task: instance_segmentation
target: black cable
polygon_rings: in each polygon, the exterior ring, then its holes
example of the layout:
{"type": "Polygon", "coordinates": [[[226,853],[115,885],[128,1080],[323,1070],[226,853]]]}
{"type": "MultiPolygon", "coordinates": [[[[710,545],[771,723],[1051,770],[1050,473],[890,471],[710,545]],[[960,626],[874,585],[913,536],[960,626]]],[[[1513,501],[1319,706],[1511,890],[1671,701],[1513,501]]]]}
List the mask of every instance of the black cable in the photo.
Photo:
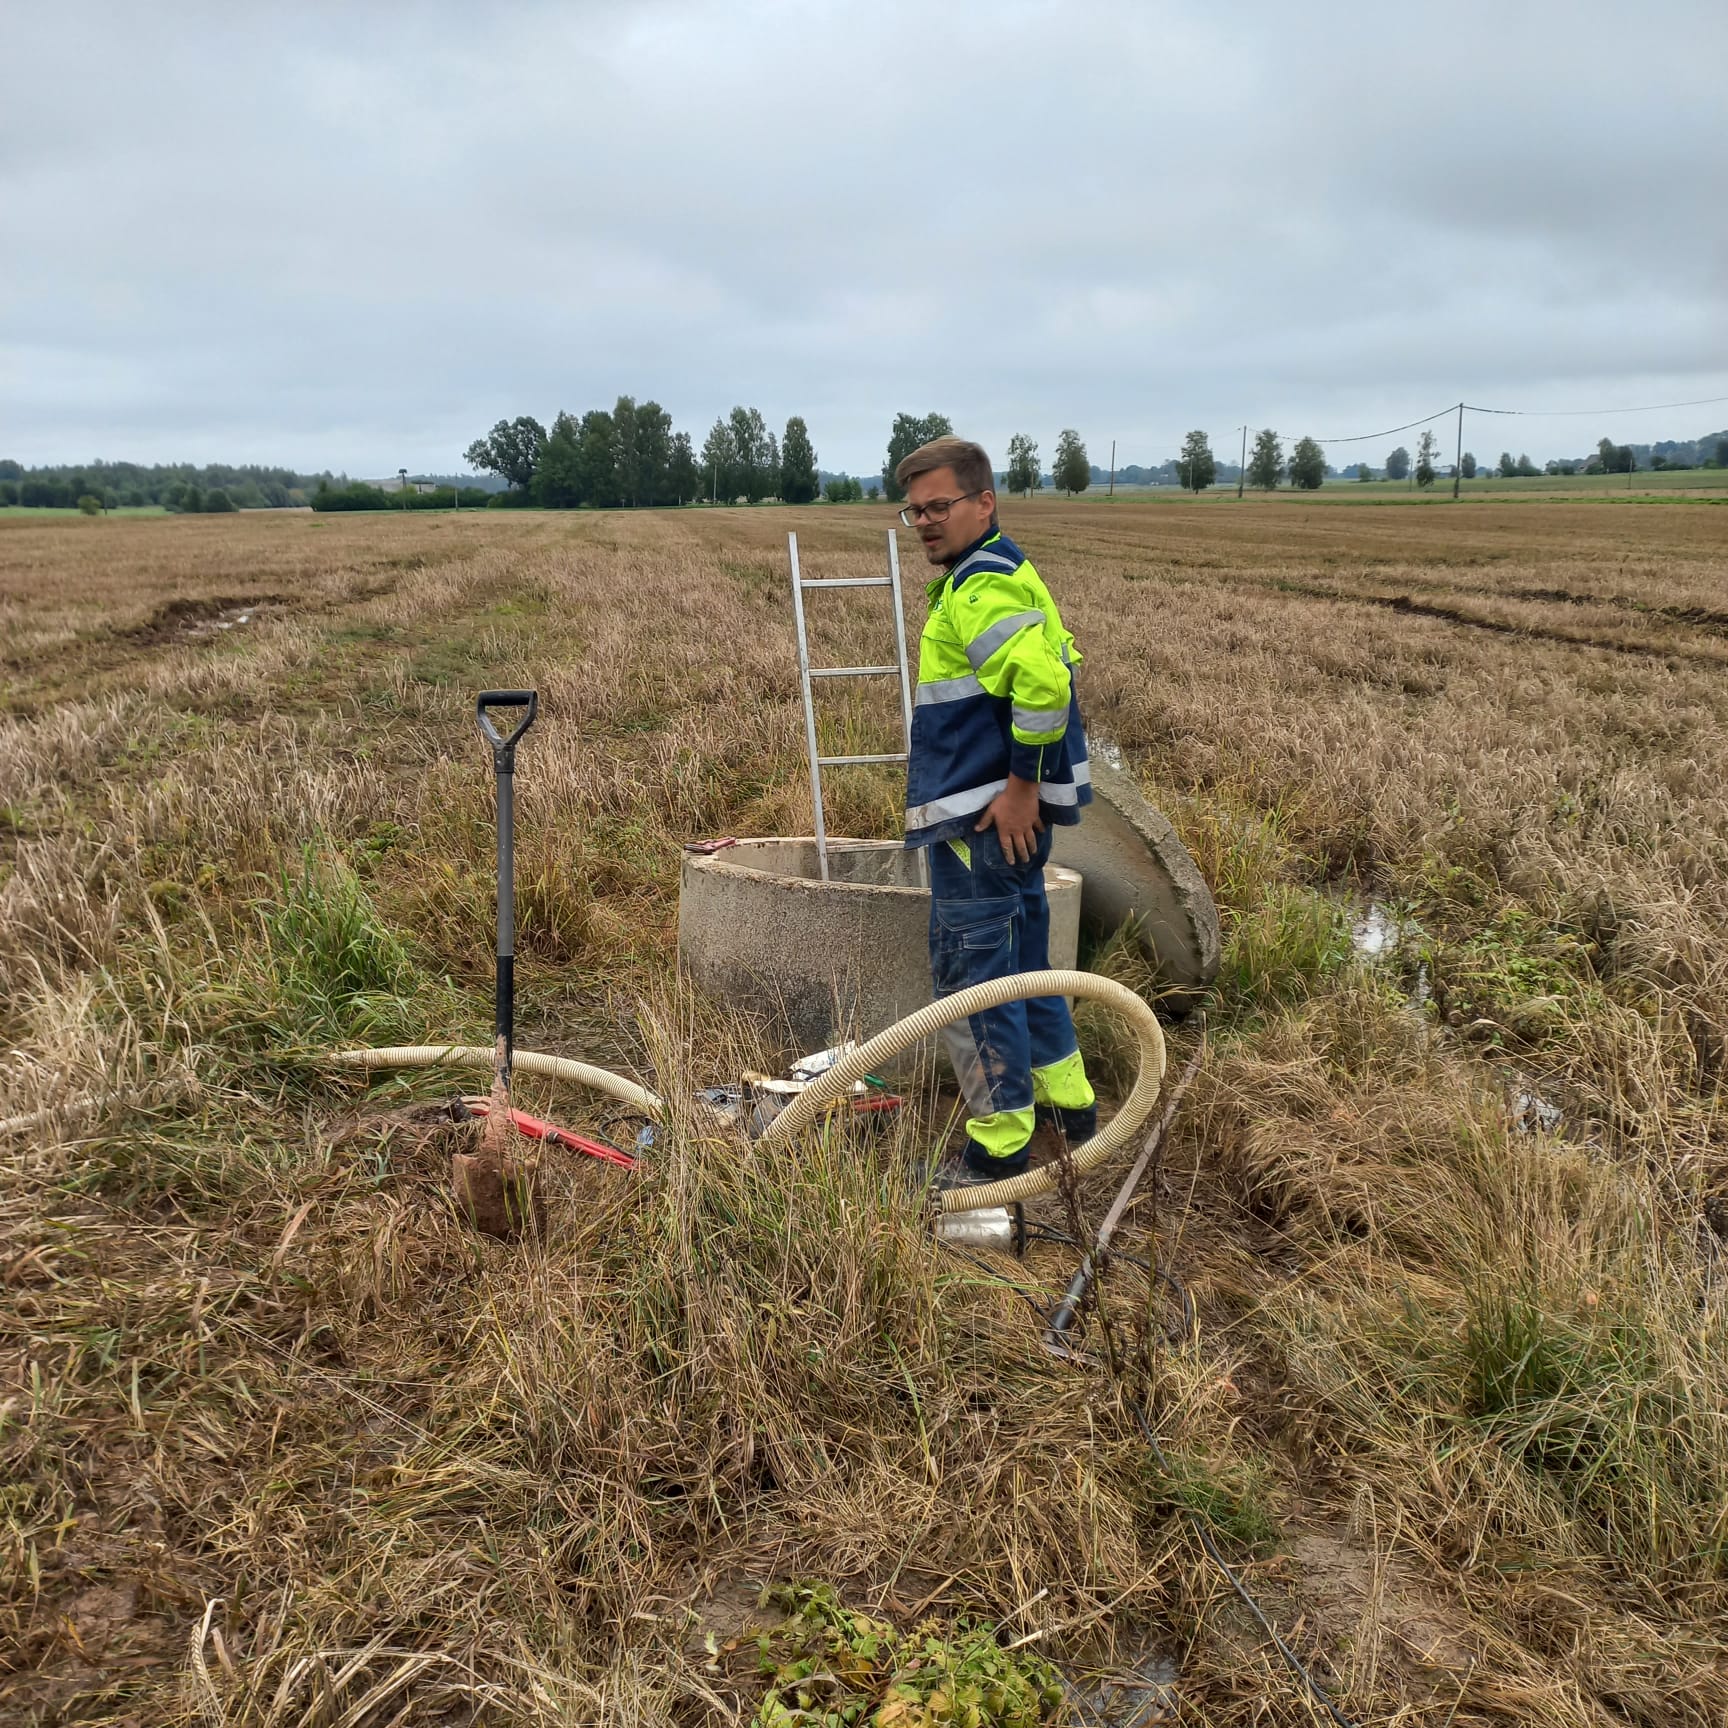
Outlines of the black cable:
{"type": "MultiPolygon", "coordinates": [[[[1194,1527],[1204,1550],[1278,1651],[1289,1668],[1338,1728],[1358,1728],[1357,1724],[1340,1712],[1327,1692],[1282,1637],[1219,1548],[1204,1514],[1180,1502],[1178,1507],[1194,1527]]],[[[1178,1276],[1159,1267],[1156,1272],[1144,1257],[1106,1250],[1105,1257],[1123,1260],[1142,1269],[1151,1278],[1164,1282],[1180,1299],[1188,1328],[1192,1331],[1197,1314],[1192,1297],[1178,1276]]],[[[1165,1475],[1173,1480],[1176,1474],[1139,1402],[1130,1407],[1149,1447],[1165,1475]]],[[[1020,1294],[1046,1320],[1047,1312],[1023,1288],[955,1244],[944,1244],[1020,1294]]],[[[1083,1247],[1071,1234],[1034,1221],[1026,1226],[1028,1239],[1049,1241],[1073,1247],[1083,1247]]],[[[1095,1360],[1079,1352],[1069,1352],[1073,1360],[1095,1360]]]]}
{"type": "MultiPolygon", "coordinates": [[[[1290,1669],[1338,1728],[1358,1728],[1357,1724],[1340,1712],[1325,1689],[1283,1639],[1217,1546],[1204,1517],[1193,1508],[1181,1504],[1180,1509],[1194,1527],[1206,1552],[1277,1649],[1290,1669]]],[[[1169,1477],[1175,1474],[1140,1404],[1131,1406],[1143,1435],[1160,1466],[1169,1477]]]]}
{"type": "Polygon", "coordinates": [[[1051,1313],[1026,1287],[1007,1277],[986,1261],[961,1245],[945,1239],[938,1235],[935,1239],[941,1247],[965,1260],[984,1273],[994,1282],[1004,1285],[1020,1297],[1047,1324],[1051,1313]]]}
{"type": "Polygon", "coordinates": [[[1322,445],[1371,441],[1428,424],[1457,412],[1457,403],[1428,416],[1381,432],[1332,438],[1318,438],[1313,441],[1322,445]]]}
{"type": "MultiPolygon", "coordinates": [[[[1179,1278],[1162,1267],[1156,1267],[1145,1257],[1108,1247],[1098,1256],[1101,1261],[1120,1260],[1139,1269],[1150,1281],[1163,1283],[1181,1304],[1185,1336],[1192,1334],[1197,1322],[1197,1313],[1191,1296],[1179,1278]]],[[[1085,1245],[1068,1233],[1033,1220],[1025,1226],[1028,1241],[1042,1240],[1085,1250],[1085,1245]]]]}

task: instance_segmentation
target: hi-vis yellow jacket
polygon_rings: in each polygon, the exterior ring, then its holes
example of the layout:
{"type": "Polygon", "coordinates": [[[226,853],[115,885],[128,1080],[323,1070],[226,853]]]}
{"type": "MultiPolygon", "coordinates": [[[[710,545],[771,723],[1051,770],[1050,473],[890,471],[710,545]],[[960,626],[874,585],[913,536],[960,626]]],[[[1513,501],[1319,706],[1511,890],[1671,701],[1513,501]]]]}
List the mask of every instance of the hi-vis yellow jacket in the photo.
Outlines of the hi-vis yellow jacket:
{"type": "Polygon", "coordinates": [[[968,835],[984,807],[1006,787],[1009,774],[1039,783],[1040,812],[1046,823],[1073,824],[1092,795],[1086,743],[1073,674],[1082,659],[1037,571],[1008,537],[994,530],[926,588],[931,608],[920,641],[919,676],[908,769],[906,844],[913,848],[968,835]]]}

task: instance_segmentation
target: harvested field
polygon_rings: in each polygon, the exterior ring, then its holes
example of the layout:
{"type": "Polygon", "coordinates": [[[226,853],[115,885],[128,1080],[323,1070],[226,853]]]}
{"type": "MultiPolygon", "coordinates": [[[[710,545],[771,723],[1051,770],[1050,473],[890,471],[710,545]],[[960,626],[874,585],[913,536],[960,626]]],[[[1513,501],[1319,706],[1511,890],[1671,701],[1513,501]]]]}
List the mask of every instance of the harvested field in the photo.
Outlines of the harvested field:
{"type": "MultiPolygon", "coordinates": [[[[1172,1342],[1138,1272],[1118,1264],[1087,1334],[1109,1365],[1058,1366],[1006,1276],[1053,1295],[1073,1254],[981,1265],[941,1253],[899,1195],[919,1135],[752,1158],[685,1122],[636,1177],[547,1158],[548,1235],[526,1249],[474,1238],[447,1204],[448,1137],[416,1108],[453,1088],[424,1074],[364,1091],[316,1059],[341,1045],[484,1037],[490,1019],[491,779],[469,715],[478,687],[535,683],[544,713],[518,764],[521,1044],[627,1069],[674,1097],[768,1059],[752,1028],[677,993],[672,975],[679,842],[710,835],[807,831],[810,815],[783,548],[796,526],[808,574],[877,574],[886,509],[0,521],[0,1118],[36,1117],[0,1138],[0,1719],[35,1724],[713,1723],[749,1719],[764,1693],[746,1623],[761,1586],[816,1581],[902,1632],[981,1618],[1069,1669],[1160,1654],[1194,1723],[1310,1723],[1316,1713],[1201,1548],[1200,1519],[1347,1717],[1376,1724],[1719,1725],[1728,1713],[1728,512],[1709,505],[1495,500],[1396,510],[1205,501],[1008,505],[1002,516],[1048,578],[1087,657],[1082,694],[1095,740],[1119,750],[1197,856],[1225,915],[1226,955],[1198,1080],[1122,1246],[1156,1254],[1187,1282],[1198,1325],[1172,1342]]],[[[878,596],[821,595],[823,657],[887,658],[878,596]]],[[[834,786],[834,832],[895,833],[895,782],[863,773],[834,786]]],[[[893,748],[893,704],[868,691],[824,706],[833,748],[893,748]]],[[[604,1131],[604,1108],[521,1084],[528,1106],[604,1131]]],[[[1110,1026],[1086,1023],[1095,1066],[1121,1075],[1110,1026]]],[[[1094,1225],[1115,1187],[1106,1175],[1079,1197],[1094,1225]]],[[[1200,1036],[1172,1030],[1173,1070],[1200,1036]]]]}

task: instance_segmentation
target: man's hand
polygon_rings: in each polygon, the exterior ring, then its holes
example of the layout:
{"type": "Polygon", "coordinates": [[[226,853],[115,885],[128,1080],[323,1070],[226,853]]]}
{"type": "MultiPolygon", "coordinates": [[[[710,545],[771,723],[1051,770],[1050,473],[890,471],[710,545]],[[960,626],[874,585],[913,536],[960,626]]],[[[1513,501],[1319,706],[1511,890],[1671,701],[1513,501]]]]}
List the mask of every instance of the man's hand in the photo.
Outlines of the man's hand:
{"type": "Polygon", "coordinates": [[[1036,846],[1036,837],[1045,827],[1040,814],[1037,783],[1011,775],[1007,786],[985,809],[975,827],[975,833],[995,826],[1005,858],[1014,863],[1029,863],[1036,846]]]}

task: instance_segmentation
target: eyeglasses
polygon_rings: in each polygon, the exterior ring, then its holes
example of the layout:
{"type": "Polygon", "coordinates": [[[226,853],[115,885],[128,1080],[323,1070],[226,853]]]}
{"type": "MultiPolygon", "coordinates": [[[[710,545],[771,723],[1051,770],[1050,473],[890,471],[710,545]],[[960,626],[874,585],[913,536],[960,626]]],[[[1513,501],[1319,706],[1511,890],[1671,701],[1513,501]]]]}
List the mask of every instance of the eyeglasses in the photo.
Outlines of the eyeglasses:
{"type": "Polygon", "coordinates": [[[979,491],[972,491],[947,500],[935,500],[923,505],[909,505],[899,511],[899,518],[905,526],[912,527],[923,521],[939,524],[945,521],[956,503],[979,495],[979,491]]]}

